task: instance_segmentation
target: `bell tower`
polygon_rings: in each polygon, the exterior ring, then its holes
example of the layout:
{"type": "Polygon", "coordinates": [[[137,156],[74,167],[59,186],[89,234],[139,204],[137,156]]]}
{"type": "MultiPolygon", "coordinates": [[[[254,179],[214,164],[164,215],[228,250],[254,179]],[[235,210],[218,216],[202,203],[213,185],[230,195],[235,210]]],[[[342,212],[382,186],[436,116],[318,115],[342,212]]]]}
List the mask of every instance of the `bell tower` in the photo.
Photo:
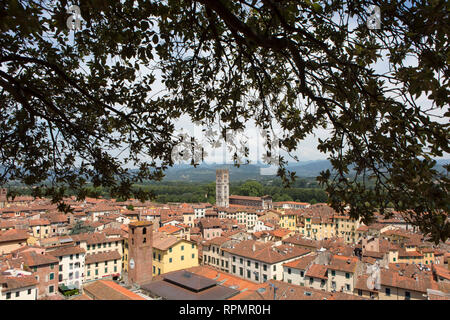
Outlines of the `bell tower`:
{"type": "Polygon", "coordinates": [[[146,221],[137,221],[129,223],[128,240],[128,247],[129,245],[128,254],[128,281],[132,284],[142,285],[142,284],[150,282],[152,279],[152,253],[153,249],[152,242],[152,230],[153,232],[152,222],[146,221]]]}

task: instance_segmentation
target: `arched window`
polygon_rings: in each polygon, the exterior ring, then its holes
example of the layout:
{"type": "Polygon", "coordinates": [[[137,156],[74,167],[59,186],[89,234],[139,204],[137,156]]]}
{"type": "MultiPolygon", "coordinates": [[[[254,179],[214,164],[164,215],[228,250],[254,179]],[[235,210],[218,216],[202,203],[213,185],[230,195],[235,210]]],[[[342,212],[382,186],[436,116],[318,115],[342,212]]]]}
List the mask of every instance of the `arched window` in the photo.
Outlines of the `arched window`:
{"type": "Polygon", "coordinates": [[[142,233],[145,234],[146,234],[146,227],[144,227],[142,233]]]}

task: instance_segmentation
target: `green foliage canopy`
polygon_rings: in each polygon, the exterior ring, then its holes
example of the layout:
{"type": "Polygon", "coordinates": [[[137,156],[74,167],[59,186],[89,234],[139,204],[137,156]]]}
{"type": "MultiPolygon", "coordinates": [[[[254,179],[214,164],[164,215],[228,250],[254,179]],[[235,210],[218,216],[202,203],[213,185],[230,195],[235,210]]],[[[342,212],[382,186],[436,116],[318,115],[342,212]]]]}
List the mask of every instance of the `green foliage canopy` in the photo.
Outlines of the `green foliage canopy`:
{"type": "MultiPolygon", "coordinates": [[[[223,129],[242,129],[250,118],[260,126],[271,130],[276,123],[284,130],[279,143],[286,152],[293,152],[304,138],[318,128],[330,129],[330,137],[319,141],[319,150],[329,155],[334,171],[324,171],[318,179],[328,192],[330,204],[339,211],[349,208],[350,215],[370,222],[374,211],[384,212],[390,202],[401,212],[410,211],[405,217],[436,241],[448,239],[450,227],[446,213],[449,209],[448,175],[435,171],[433,158],[449,152],[449,31],[448,2],[443,0],[417,1],[345,1],[339,0],[297,1],[252,0],[78,1],[83,22],[81,31],[69,31],[66,24],[68,1],[29,1],[9,0],[0,2],[0,102],[3,110],[0,116],[0,151],[3,181],[14,178],[33,186],[49,179],[55,187],[48,192],[58,201],[62,199],[64,184],[75,190],[80,199],[86,195],[85,183],[108,187],[113,197],[147,199],[151,194],[132,188],[133,183],[148,179],[161,179],[164,169],[173,164],[170,153],[180,140],[174,135],[174,121],[183,115],[206,124],[219,123],[223,129]],[[369,30],[366,25],[369,4],[377,4],[381,9],[381,30],[369,30]],[[155,96],[154,86],[158,73],[167,92],[155,96]],[[386,73],[377,71],[374,64],[383,60],[388,67],[386,73]],[[357,27],[352,29],[349,24],[356,21],[357,27]],[[354,178],[348,179],[351,167],[354,178]],[[129,171],[130,166],[140,170],[129,171]]],[[[285,169],[285,159],[281,156],[278,174],[288,186],[296,174],[285,169]]],[[[35,195],[39,195],[41,188],[34,188],[35,195]]]]}

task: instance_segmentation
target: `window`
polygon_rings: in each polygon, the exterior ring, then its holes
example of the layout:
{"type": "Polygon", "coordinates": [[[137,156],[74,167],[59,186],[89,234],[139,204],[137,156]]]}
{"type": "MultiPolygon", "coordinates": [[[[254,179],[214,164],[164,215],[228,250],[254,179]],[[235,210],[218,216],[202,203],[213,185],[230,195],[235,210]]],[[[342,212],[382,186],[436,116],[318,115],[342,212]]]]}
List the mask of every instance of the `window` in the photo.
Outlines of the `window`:
{"type": "Polygon", "coordinates": [[[87,245],[87,250],[90,250],[90,245],[87,245]]]}
{"type": "Polygon", "coordinates": [[[169,248],[169,253],[173,252],[172,251],[172,248],[169,248]]]}
{"type": "Polygon", "coordinates": [[[291,281],[293,280],[289,279],[286,281],[290,284],[293,282],[291,281]]]}
{"type": "Polygon", "coordinates": [[[265,274],[263,274],[263,281],[266,282],[267,280],[267,275],[265,274]]]}
{"type": "Polygon", "coordinates": [[[276,271],[276,265],[273,266],[273,271],[276,271]]]}
{"type": "Polygon", "coordinates": [[[20,292],[18,290],[15,294],[16,297],[19,297],[20,296],[20,292]]]}
{"type": "Polygon", "coordinates": [[[172,258],[169,258],[169,263],[172,263],[172,258]]]}
{"type": "Polygon", "coordinates": [[[244,268],[240,267],[240,276],[243,276],[243,269],[244,268]]]}
{"type": "Polygon", "coordinates": [[[161,254],[158,254],[158,261],[161,261],[161,254]]]}
{"type": "Polygon", "coordinates": [[[243,264],[243,258],[240,258],[240,264],[243,264]]]}
{"type": "Polygon", "coordinates": [[[54,273],[50,273],[50,275],[49,279],[52,280],[54,279],[54,273]]]}
{"type": "Polygon", "coordinates": [[[95,275],[98,275],[98,269],[95,270],[95,275]]]}
{"type": "Polygon", "coordinates": [[[348,280],[350,277],[350,273],[346,273],[345,276],[348,280]]]}
{"type": "Polygon", "coordinates": [[[390,293],[390,288],[385,288],[385,292],[386,296],[390,296],[391,292],[390,293]]]}
{"type": "Polygon", "coordinates": [[[332,270],[331,273],[332,276],[335,276],[336,274],[335,270],[332,270]]]}
{"type": "Polygon", "coordinates": [[[182,254],[181,258],[182,262],[184,260],[184,256],[182,254]]]}
{"type": "Polygon", "coordinates": [[[103,246],[103,248],[106,248],[106,243],[104,243],[103,246]]]}
{"type": "Polygon", "coordinates": [[[79,254],[76,254],[76,259],[79,259],[79,254]]]}
{"type": "Polygon", "coordinates": [[[142,234],[146,234],[146,228],[144,226],[142,233],[142,234]]]}
{"type": "Polygon", "coordinates": [[[143,243],[146,243],[146,238],[144,237],[143,239],[143,243]]]}
{"type": "Polygon", "coordinates": [[[313,284],[314,281],[312,277],[309,278],[309,283],[312,284],[313,284]]]}
{"type": "Polygon", "coordinates": [[[112,245],[111,241],[110,243],[109,241],[108,246],[111,247],[112,245]]]}
{"type": "Polygon", "coordinates": [[[232,265],[232,273],[236,273],[236,269],[235,265],[232,265]]]}
{"type": "Polygon", "coordinates": [[[51,264],[50,267],[51,270],[55,269],[54,268],[54,264],[51,264]]]}
{"type": "Polygon", "coordinates": [[[90,274],[90,270],[87,271],[87,275],[89,278],[90,274]]]}
{"type": "Polygon", "coordinates": [[[12,293],[8,292],[6,294],[6,299],[11,299],[11,294],[12,293]]]}
{"type": "Polygon", "coordinates": [[[98,261],[95,265],[95,267],[98,267],[98,261]]]}
{"type": "Polygon", "coordinates": [[[247,278],[251,279],[249,278],[251,278],[251,274],[250,270],[247,270],[247,278]]]}
{"type": "Polygon", "coordinates": [[[266,271],[267,271],[267,265],[264,264],[263,266],[263,270],[266,271]]]}
{"type": "Polygon", "coordinates": [[[54,291],[54,286],[49,286],[48,289],[49,293],[53,293],[54,291]]]}
{"type": "Polygon", "coordinates": [[[108,269],[109,268],[105,267],[105,273],[108,273],[108,269]]]}
{"type": "Polygon", "coordinates": [[[184,249],[184,245],[182,245],[181,248],[182,252],[184,249]]]}
{"type": "MultiPolygon", "coordinates": [[[[63,281],[63,275],[61,274],[59,274],[59,282],[63,281]]],[[[88,276],[90,272],[91,271],[88,271],[88,276]]]]}
{"type": "Polygon", "coordinates": [[[288,268],[287,270],[288,274],[291,274],[291,268],[288,268]]]}
{"type": "Polygon", "coordinates": [[[73,260],[73,255],[74,254],[70,255],[70,260],[73,260]]]}
{"type": "Polygon", "coordinates": [[[154,274],[156,269],[155,266],[153,266],[153,272],[154,274]]]}
{"type": "Polygon", "coordinates": [[[61,265],[59,265],[59,271],[62,271],[63,270],[63,266],[61,265]]]}
{"type": "Polygon", "coordinates": [[[156,254],[157,253],[153,252],[153,259],[156,259],[156,254]]]}
{"type": "Polygon", "coordinates": [[[405,291],[405,300],[410,300],[410,292],[409,291],[405,291]]]}
{"type": "Polygon", "coordinates": [[[350,291],[350,285],[348,284],[346,284],[346,290],[349,291],[350,291]]]}
{"type": "Polygon", "coordinates": [[[33,290],[29,289],[28,288],[27,294],[30,295],[31,295],[31,291],[33,290]]]}
{"type": "Polygon", "coordinates": [[[257,262],[255,262],[255,268],[258,268],[259,267],[259,263],[257,262]]]}
{"type": "Polygon", "coordinates": [[[232,260],[234,263],[236,259],[235,260],[235,256],[234,257],[233,255],[232,260]]]}
{"type": "Polygon", "coordinates": [[[358,289],[358,295],[361,296],[362,296],[362,290],[360,289],[358,289]]]}
{"type": "Polygon", "coordinates": [[[247,266],[250,266],[251,265],[251,261],[249,259],[247,262],[247,266]]]}
{"type": "Polygon", "coordinates": [[[192,259],[196,258],[195,257],[195,254],[192,254],[192,259]]]}
{"type": "Polygon", "coordinates": [[[158,275],[162,274],[161,273],[161,271],[159,267],[158,269],[158,275]]]}

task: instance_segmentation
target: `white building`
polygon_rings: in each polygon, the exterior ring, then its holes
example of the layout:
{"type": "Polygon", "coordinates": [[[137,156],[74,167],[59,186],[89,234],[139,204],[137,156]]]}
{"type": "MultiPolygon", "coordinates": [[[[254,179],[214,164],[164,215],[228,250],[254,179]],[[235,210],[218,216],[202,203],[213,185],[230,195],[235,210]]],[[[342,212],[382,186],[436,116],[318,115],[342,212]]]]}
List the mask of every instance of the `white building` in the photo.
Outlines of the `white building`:
{"type": "Polygon", "coordinates": [[[37,286],[38,282],[31,272],[24,271],[19,269],[11,269],[3,272],[0,276],[0,301],[5,300],[37,300],[37,286]]]}
{"type": "Polygon", "coordinates": [[[58,282],[59,286],[64,285],[68,287],[72,286],[76,288],[81,288],[82,282],[84,282],[85,258],[85,250],[79,246],[69,246],[65,247],[61,247],[55,250],[50,251],[47,253],[54,256],[59,259],[59,277],[58,282]]]}

